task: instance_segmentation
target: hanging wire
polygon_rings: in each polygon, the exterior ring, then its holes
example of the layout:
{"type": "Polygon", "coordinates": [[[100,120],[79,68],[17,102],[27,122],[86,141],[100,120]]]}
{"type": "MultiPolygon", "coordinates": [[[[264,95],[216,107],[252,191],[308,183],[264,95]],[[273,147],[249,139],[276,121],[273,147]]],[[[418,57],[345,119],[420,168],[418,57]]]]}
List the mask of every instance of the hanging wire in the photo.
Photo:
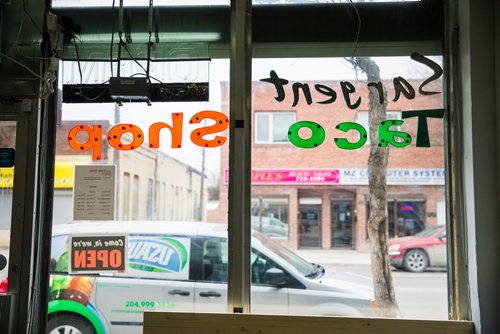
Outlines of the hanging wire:
{"type": "MultiPolygon", "coordinates": [[[[82,72],[80,56],[78,46],[76,40],[76,36],[72,36],[74,37],[72,38],[75,48],[75,52],[76,54],[79,73],[80,79],[80,85],[83,85],[83,72],[82,72]]],[[[103,88],[102,92],[96,96],[92,97],[86,96],[82,88],[80,88],[79,93],[81,97],[88,101],[94,101],[98,99],[103,96],[103,94],[108,90],[105,88],[103,88]]],[[[103,85],[109,82],[109,79],[99,84],[103,85]]]]}
{"type": "Polygon", "coordinates": [[[145,67],[132,55],[132,54],[130,50],[128,45],[124,42],[123,46],[124,48],[127,52],[131,59],[143,70],[147,77],[148,76],[149,78],[149,74],[145,67]]]}
{"type": "Polygon", "coordinates": [[[122,38],[123,34],[123,0],[120,0],[119,15],[119,41],[118,54],[117,73],[117,77],[120,77],[121,57],[121,47],[122,47],[124,43],[122,38]]]}
{"type": "Polygon", "coordinates": [[[111,13],[112,19],[112,27],[111,34],[110,53],[110,63],[111,75],[113,78],[113,55],[114,37],[115,22],[114,18],[115,0],[113,0],[112,3],[112,10],[111,8],[112,14],[111,13]]]}
{"type": "Polygon", "coordinates": [[[354,58],[356,50],[357,50],[359,42],[361,29],[361,23],[362,25],[361,17],[356,5],[353,1],[354,0],[349,0],[355,11],[358,19],[358,26],[356,40],[354,48],[352,53],[352,57],[350,58],[354,58]]]}
{"type": "Polygon", "coordinates": [[[83,84],[83,77],[81,65],[80,61],[79,50],[76,41],[76,36],[73,36],[72,39],[74,44],[76,56],[77,58],[77,63],[79,72],[80,80],[80,84],[83,84]]]}
{"type": "Polygon", "coordinates": [[[153,14],[153,0],[150,0],[149,3],[148,27],[149,39],[147,45],[148,45],[147,54],[147,65],[146,76],[148,81],[151,82],[150,78],[149,77],[150,73],[151,53],[151,47],[153,43],[151,42],[152,36],[153,14]]]}

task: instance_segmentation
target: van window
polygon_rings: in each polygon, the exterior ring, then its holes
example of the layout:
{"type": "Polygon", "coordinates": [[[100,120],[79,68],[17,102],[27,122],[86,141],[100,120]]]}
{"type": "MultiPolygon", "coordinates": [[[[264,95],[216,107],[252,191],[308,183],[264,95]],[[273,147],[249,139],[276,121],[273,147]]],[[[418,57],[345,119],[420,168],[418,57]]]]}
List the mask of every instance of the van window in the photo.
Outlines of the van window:
{"type": "Polygon", "coordinates": [[[270,269],[276,268],[282,270],[284,273],[286,283],[286,288],[305,289],[305,286],[301,283],[292,275],[286,270],[277,264],[259,251],[252,249],[251,257],[250,261],[251,267],[252,285],[263,285],[268,286],[270,285],[265,283],[265,273],[270,269]]]}
{"type": "Polygon", "coordinates": [[[203,280],[208,282],[227,283],[228,252],[227,241],[217,238],[211,238],[203,240],[203,280]]]}
{"type": "Polygon", "coordinates": [[[50,267],[50,273],[68,273],[68,254],[67,250],[68,240],[68,235],[59,235],[61,236],[56,236],[52,238],[51,250],[50,267]]]}

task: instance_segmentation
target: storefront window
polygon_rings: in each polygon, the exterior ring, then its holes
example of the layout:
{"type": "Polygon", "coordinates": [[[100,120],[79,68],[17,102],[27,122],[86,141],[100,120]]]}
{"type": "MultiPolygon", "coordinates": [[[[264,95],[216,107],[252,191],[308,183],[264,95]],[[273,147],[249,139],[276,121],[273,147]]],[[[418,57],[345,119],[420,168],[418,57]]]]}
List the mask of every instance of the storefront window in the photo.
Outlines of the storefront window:
{"type": "Polygon", "coordinates": [[[253,229],[263,233],[267,236],[273,238],[288,238],[288,199],[257,198],[252,199],[251,224],[253,229]]]}
{"type": "Polygon", "coordinates": [[[425,229],[425,203],[422,201],[398,201],[396,198],[391,201],[388,201],[389,232],[389,237],[399,236],[397,237],[411,236],[416,234],[425,229]],[[393,223],[397,221],[397,225],[393,223]]]}
{"type": "MultiPolygon", "coordinates": [[[[447,319],[447,303],[445,239],[436,234],[425,240],[417,233],[436,226],[445,200],[444,143],[444,115],[426,119],[428,134],[419,133],[418,120],[411,114],[443,109],[443,88],[441,78],[426,87],[437,94],[421,94],[418,89],[432,73],[431,69],[408,57],[319,58],[253,59],[253,101],[254,139],[252,149],[252,228],[269,236],[264,227],[265,217],[277,218],[269,199],[286,197],[285,207],[288,213],[286,237],[272,240],[304,259],[310,266],[305,273],[294,267],[292,259],[285,259],[268,268],[282,278],[283,287],[288,287],[288,304],[276,305],[271,313],[340,315],[370,317],[379,312],[373,303],[376,287],[372,280],[369,227],[376,219],[385,219],[389,239],[387,243],[399,316],[411,318],[447,319]],[[272,125],[281,114],[289,112],[291,107],[294,117],[287,126],[284,145],[260,145],[266,140],[270,142],[272,125]],[[379,82],[372,84],[358,65],[363,60],[370,60],[372,65],[380,70],[379,82]],[[386,162],[374,167],[369,162],[374,151],[387,152],[386,162]],[[370,186],[370,174],[385,175],[385,182],[370,186]],[[420,304],[432,297],[433,307],[423,309],[420,304]],[[383,105],[383,116],[377,116],[374,105],[383,105]],[[317,281],[324,282],[320,292],[315,290],[317,281]],[[377,207],[378,218],[371,215],[377,207]],[[429,141],[421,143],[425,135],[429,141]],[[335,299],[335,307],[328,303],[335,299]]],[[[259,309],[259,291],[252,285],[252,310],[259,309]]],[[[261,247],[265,242],[253,238],[253,248],[261,247]]],[[[259,261],[253,260],[252,271],[259,271],[259,261]]],[[[429,56],[432,63],[441,64],[441,58],[429,56]]],[[[264,285],[277,287],[270,279],[264,285]]]]}
{"type": "MultiPolygon", "coordinates": [[[[105,97],[107,92],[98,87],[93,92],[84,85],[102,84],[110,70],[109,63],[76,61],[63,62],[60,83],[63,87],[62,119],[57,131],[55,178],[64,175],[66,179],[56,184],[53,225],[52,262],[49,308],[55,310],[48,324],[49,330],[89,333],[92,327],[99,333],[103,323],[113,333],[140,333],[142,329],[144,311],[226,312],[227,306],[227,196],[208,197],[209,188],[216,184],[219,193],[219,183],[227,187],[221,176],[229,170],[227,161],[221,161],[221,151],[226,150],[229,139],[228,112],[221,102],[221,96],[228,96],[229,60],[217,60],[178,64],[171,63],[151,63],[151,83],[165,101],[140,102],[94,103],[92,99],[105,97]],[[120,257],[104,257],[104,244],[117,245],[119,236],[126,236],[127,252],[120,257]],[[118,259],[126,259],[125,269],[109,271],[118,259]],[[75,306],[69,317],[61,307],[69,303],[75,306]],[[81,322],[83,311],[91,321],[81,322]],[[219,126],[217,131],[206,131],[215,124],[219,126]],[[97,219],[92,215],[97,211],[104,217],[97,219]],[[79,66],[83,72],[83,85],[79,73],[79,66]],[[90,241],[74,238],[95,238],[90,241]],[[75,102],[80,97],[89,100],[75,102]],[[209,84],[211,90],[202,90],[209,84]],[[113,235],[115,240],[104,239],[113,235]],[[77,271],[72,265],[80,265],[77,271]]],[[[124,61],[121,66],[121,75],[129,78],[146,77],[137,63],[124,61]]]]}

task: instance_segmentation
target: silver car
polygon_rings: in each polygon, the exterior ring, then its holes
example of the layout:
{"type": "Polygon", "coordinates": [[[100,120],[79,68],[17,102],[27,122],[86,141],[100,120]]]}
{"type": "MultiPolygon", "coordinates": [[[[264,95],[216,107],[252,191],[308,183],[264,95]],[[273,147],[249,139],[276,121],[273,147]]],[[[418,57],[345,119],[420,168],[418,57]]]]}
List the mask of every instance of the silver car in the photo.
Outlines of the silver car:
{"type": "MultiPolygon", "coordinates": [[[[54,226],[51,256],[51,283],[49,309],[49,333],[142,333],[143,311],[221,312],[226,312],[228,255],[227,238],[227,225],[203,223],[134,221],[130,222],[107,222],[77,223],[54,226]],[[68,240],[69,236],[88,235],[100,236],[124,234],[128,239],[128,269],[124,272],[82,275],[68,275],[68,240]]],[[[375,316],[371,279],[343,272],[331,272],[320,265],[309,263],[294,253],[258,232],[254,232],[252,238],[251,271],[252,278],[251,299],[251,312],[265,314],[332,315],[343,316],[375,316]]]]}

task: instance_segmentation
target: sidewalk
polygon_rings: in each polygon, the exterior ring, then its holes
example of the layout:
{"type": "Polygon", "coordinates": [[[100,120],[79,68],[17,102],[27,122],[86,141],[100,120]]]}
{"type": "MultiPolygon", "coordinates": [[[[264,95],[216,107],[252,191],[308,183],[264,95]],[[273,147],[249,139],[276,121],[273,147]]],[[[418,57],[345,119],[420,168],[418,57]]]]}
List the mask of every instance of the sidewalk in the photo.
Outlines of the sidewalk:
{"type": "Polygon", "coordinates": [[[338,250],[316,249],[300,249],[295,252],[299,255],[310,262],[340,266],[359,267],[363,267],[370,266],[371,264],[370,254],[367,252],[361,252],[354,250],[338,250]]]}

